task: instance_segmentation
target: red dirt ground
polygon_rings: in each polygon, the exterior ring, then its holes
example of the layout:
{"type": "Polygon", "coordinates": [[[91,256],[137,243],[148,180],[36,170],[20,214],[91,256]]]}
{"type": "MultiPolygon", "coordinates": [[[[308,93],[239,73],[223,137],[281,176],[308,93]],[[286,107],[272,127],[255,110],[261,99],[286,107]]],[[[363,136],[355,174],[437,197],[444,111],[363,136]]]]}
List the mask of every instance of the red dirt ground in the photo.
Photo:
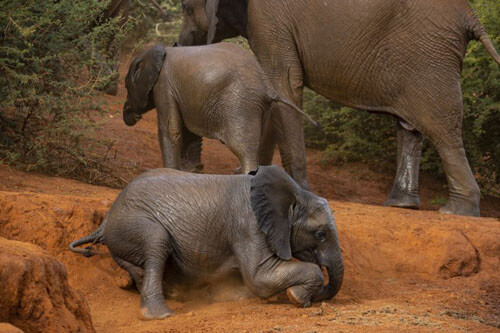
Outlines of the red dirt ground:
{"type": "MultiPolygon", "coordinates": [[[[116,283],[124,275],[107,253],[105,247],[99,247],[101,254],[88,259],[72,253],[66,248],[69,242],[90,232],[97,227],[119,190],[89,185],[76,181],[17,171],[0,165],[0,237],[38,244],[66,265],[71,286],[86,295],[95,329],[99,332],[317,332],[396,331],[460,331],[495,332],[500,326],[500,199],[489,199],[482,202],[482,219],[441,215],[430,202],[446,194],[439,182],[424,176],[422,183],[422,212],[381,207],[390,188],[392,175],[376,173],[364,165],[322,168],[318,152],[308,151],[308,174],[313,191],[329,199],[337,222],[346,268],[343,288],[333,300],[305,309],[298,309],[291,305],[284,293],[265,301],[256,298],[218,301],[197,297],[186,300],[167,300],[176,314],[171,318],[161,321],[146,322],[138,320],[139,296],[136,291],[120,289],[116,283]]],[[[140,170],[161,166],[156,133],[156,114],[150,111],[135,127],[129,128],[122,123],[120,111],[125,93],[122,85],[118,97],[107,97],[112,104],[108,115],[110,119],[101,135],[115,140],[116,158],[110,162],[125,180],[131,179],[140,170]]],[[[203,154],[204,172],[230,174],[238,166],[238,162],[225,146],[214,140],[205,140],[203,154]]]]}

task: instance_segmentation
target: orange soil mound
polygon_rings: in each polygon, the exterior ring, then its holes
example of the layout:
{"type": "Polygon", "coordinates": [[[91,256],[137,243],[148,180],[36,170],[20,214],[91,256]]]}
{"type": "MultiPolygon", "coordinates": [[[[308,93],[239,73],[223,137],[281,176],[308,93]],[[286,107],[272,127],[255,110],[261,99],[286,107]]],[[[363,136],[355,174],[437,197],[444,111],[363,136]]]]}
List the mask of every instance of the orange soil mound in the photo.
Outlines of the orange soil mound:
{"type": "Polygon", "coordinates": [[[27,332],[38,332],[42,331],[59,332],[94,332],[87,303],[83,295],[69,287],[65,267],[45,251],[35,245],[26,243],[8,240],[0,237],[0,296],[0,320],[9,322],[27,332]]]}
{"type": "Polygon", "coordinates": [[[6,323],[0,323],[0,333],[21,333],[24,332],[20,329],[10,324],[6,323]]]}

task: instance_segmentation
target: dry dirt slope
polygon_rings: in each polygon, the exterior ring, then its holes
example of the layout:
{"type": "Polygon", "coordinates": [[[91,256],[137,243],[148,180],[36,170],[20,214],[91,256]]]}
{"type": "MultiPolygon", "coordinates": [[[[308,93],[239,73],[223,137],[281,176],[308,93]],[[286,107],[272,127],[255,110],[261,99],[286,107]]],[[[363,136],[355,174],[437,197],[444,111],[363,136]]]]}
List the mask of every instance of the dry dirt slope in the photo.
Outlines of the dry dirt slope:
{"type": "Polygon", "coordinates": [[[419,331],[452,330],[497,331],[500,323],[500,221],[492,218],[470,218],[440,215],[434,212],[404,210],[337,201],[330,201],[338,224],[346,268],[344,287],[334,300],[306,309],[295,309],[282,294],[268,301],[253,298],[236,301],[208,302],[197,299],[169,302],[178,315],[167,320],[158,322],[143,322],[136,318],[140,300],[137,292],[119,289],[114,281],[122,275],[103,247],[102,254],[88,260],[67,251],[67,244],[72,240],[90,232],[99,224],[118,191],[40,175],[26,174],[1,167],[0,171],[1,179],[15,185],[0,192],[0,236],[36,244],[49,251],[67,266],[70,285],[87,296],[94,325],[98,332],[158,332],[212,331],[219,332],[250,331],[330,332],[334,330],[351,331],[365,330],[386,331],[412,330],[419,331]]]}

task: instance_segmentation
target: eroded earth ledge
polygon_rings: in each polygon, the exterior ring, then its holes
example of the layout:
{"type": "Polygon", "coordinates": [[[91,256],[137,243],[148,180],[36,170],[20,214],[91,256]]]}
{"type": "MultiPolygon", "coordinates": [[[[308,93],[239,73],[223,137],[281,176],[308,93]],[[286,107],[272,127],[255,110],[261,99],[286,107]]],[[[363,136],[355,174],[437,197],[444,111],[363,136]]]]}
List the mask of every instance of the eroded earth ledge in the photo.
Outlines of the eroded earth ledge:
{"type": "Polygon", "coordinates": [[[65,266],[41,248],[32,244],[0,238],[0,322],[8,322],[26,332],[94,332],[89,307],[83,295],[69,286],[65,266]]]}

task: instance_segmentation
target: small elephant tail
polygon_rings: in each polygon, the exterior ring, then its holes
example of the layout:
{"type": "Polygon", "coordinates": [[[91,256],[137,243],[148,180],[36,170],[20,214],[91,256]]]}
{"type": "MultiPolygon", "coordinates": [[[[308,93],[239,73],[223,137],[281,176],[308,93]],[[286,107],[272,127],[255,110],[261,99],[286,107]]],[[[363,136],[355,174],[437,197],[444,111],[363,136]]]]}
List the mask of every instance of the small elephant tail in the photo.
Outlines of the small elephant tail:
{"type": "Polygon", "coordinates": [[[282,96],[278,96],[273,99],[273,102],[284,104],[286,106],[292,109],[300,114],[305,118],[314,126],[319,129],[321,127],[319,123],[312,119],[312,117],[307,114],[302,110],[294,104],[285,98],[281,97],[282,96]]]}
{"type": "Polygon", "coordinates": [[[484,27],[478,19],[469,3],[468,5],[467,14],[467,31],[470,37],[475,40],[481,42],[487,51],[494,59],[500,65],[500,56],[495,48],[486,31],[484,27]]]}
{"type": "Polygon", "coordinates": [[[104,227],[107,221],[107,215],[106,217],[99,227],[95,231],[88,235],[69,244],[69,249],[73,252],[81,254],[86,257],[91,257],[99,253],[93,249],[92,245],[85,248],[76,248],[79,246],[90,243],[95,244],[102,243],[103,239],[103,235],[104,227]]]}

